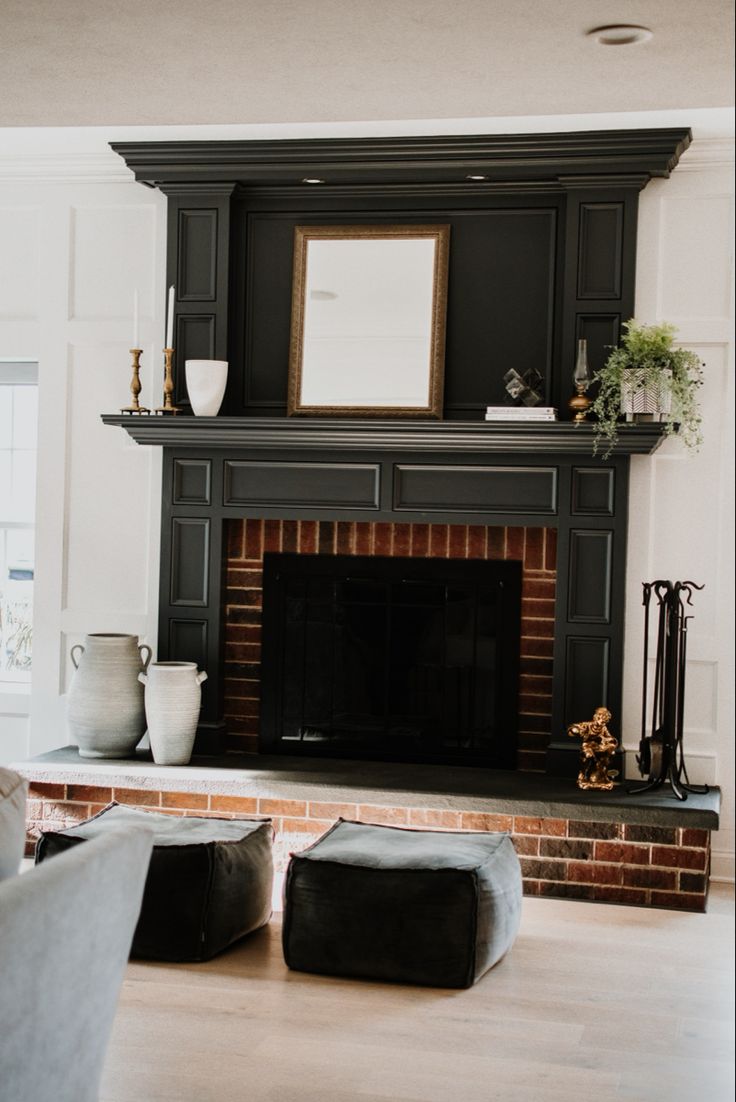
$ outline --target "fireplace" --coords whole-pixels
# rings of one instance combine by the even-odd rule
[[[267,553],[264,559],[260,750],[269,752],[413,762],[515,767],[521,598],[521,562]]]
[[[361,565],[363,571],[373,563],[391,566],[402,579],[408,570],[431,573],[442,579],[467,571],[489,578],[509,572],[519,576],[521,598],[514,625],[508,631],[502,712],[493,723],[504,736],[492,752],[413,752],[392,747],[394,758],[450,761],[543,771],[552,728],[553,652],[556,582],[557,533],[555,528],[450,524],[343,522],[252,518],[227,520],[225,527],[226,560],[222,601],[224,624],[224,715],[227,731],[225,747],[234,751],[302,754],[385,759],[385,750],[330,745],[313,731],[311,739],[290,739],[280,745],[274,734],[281,720],[265,710],[268,698],[279,695],[273,668],[283,660],[283,642],[263,627],[268,584],[264,579],[264,564],[281,562],[319,564]]]

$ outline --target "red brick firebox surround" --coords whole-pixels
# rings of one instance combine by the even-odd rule
[[[256,752],[260,695],[260,654],[263,556],[266,551],[376,556],[466,559],[517,560],[522,562],[522,617],[521,626],[518,767],[523,770],[543,770],[551,729],[552,669],[556,573],[556,529],[535,527],[488,527],[479,525],[241,519],[228,521],[225,603],[225,720],[228,730],[226,750]]]

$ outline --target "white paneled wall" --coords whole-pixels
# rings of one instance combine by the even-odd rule
[[[641,699],[643,622],[641,581],[662,578],[705,583],[704,591],[695,595],[688,635],[685,728],[686,761],[691,780],[718,783],[724,790],[723,827],[713,839],[713,875],[733,878],[734,852],[734,649],[733,645],[734,585],[733,507],[734,501],[733,194],[733,144],[724,142],[703,150],[695,144],[668,181],[653,181],[640,198],[636,315],[645,322],[668,321],[679,327],[678,342],[696,351],[705,364],[705,383],[701,392],[704,444],[699,454],[691,457],[677,440],[669,440],[651,457],[633,457],[632,468],[623,731],[625,745],[633,752],[638,744]]]
[[[0,762],[65,744],[64,693],[70,679],[69,649],[89,631],[131,631],[155,646],[160,498],[160,456],[155,450],[136,447],[123,431],[103,427],[99,415],[129,403],[133,292],[139,291],[143,402],[150,406],[158,402],[163,372],[162,361],[165,264],[165,201],[161,194],[131,183],[74,183],[27,180],[0,183],[0,357],[31,357],[39,360],[39,453],[33,680],[30,711],[18,694],[0,700]]]
[[[133,291],[140,293],[143,403],[156,405],[160,383],[165,291],[165,201],[160,193],[120,180],[119,166],[104,183],[104,156],[94,158],[95,183],[12,179],[12,168],[0,182],[0,357],[38,357],[40,386],[38,544],[32,721],[28,735],[22,704],[0,702],[0,761],[64,743],[63,693],[69,677],[68,651],[88,630],[132,631],[155,645],[161,461],[155,450],[134,446],[124,432],[103,427],[98,414],[127,404]],[[642,654],[641,581],[656,577],[691,578],[707,586],[697,597],[689,639],[686,748],[693,779],[713,780],[724,788],[724,828],[714,839],[714,873],[732,876],[734,843],[733,688],[733,261],[732,256],[733,142],[695,142],[669,181],[653,181],[641,195],[636,316],[645,321],[669,320],[678,326],[682,343],[697,350],[707,365],[703,397],[705,445],[699,456],[689,458],[677,441],[669,441],[652,457],[633,457],[632,468],[624,713],[621,723],[625,745],[633,751],[638,745]]]

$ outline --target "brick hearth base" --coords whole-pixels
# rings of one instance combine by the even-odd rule
[[[223,818],[272,817],[275,827],[277,868],[284,869],[290,852],[303,850],[339,817],[415,828],[510,832],[521,861],[525,894],[551,896],[697,911],[705,911],[710,859],[710,833],[708,829],[502,814],[432,808],[430,795],[426,807],[389,806],[345,802],[335,803],[186,792],[31,782],[28,809],[28,850],[30,854],[40,831],[62,829],[89,817],[112,800],[175,815],[205,815]]]

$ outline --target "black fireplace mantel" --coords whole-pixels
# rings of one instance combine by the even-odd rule
[[[576,425],[571,422],[491,424],[483,422],[385,421],[346,419],[307,419],[173,416],[106,414],[101,417],[105,424],[124,428],[137,443],[170,447],[203,448],[256,448],[264,452],[298,449],[301,454],[338,448],[342,452],[387,452],[407,451],[450,454],[461,457],[466,454],[505,453],[533,455],[543,460],[564,454],[593,457],[595,427],[591,424]],[[653,424],[622,425],[615,451],[616,456],[654,453],[664,438],[663,425]]]

